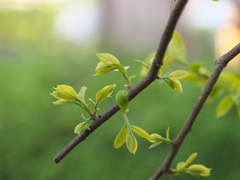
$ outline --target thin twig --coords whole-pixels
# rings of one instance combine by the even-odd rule
[[[129,90],[129,100],[131,100],[135,97],[144,89],[155,80],[158,74],[158,72],[160,68],[163,63],[163,58],[168,45],[172,37],[175,28],[182,11],[188,0],[178,0],[170,16],[167,24],[162,36],[156,55],[150,70],[147,76]],[[89,135],[116,113],[119,109],[119,108],[116,102],[107,110],[96,118],[94,122],[90,125],[90,130],[87,130],[78,136],[77,136],[65,147],[55,156],[53,160],[56,164],[60,162],[67,154],[81,142],[86,139]]]
[[[204,104],[212,90],[223,69],[227,66],[228,62],[234,58],[234,57],[240,53],[240,43],[227,53],[218,59],[215,63],[215,67],[205,87],[197,101],[193,107],[192,111],[191,112],[182,129],[175,140],[173,140],[173,144],[172,148],[169,153],[160,167],[156,172],[150,179],[151,180],[156,180],[160,177],[161,177],[163,173],[168,172],[172,163],[180,148],[184,140],[188,133],[189,132],[191,131],[193,124],[195,121]]]
[[[166,175],[168,179],[168,180],[172,180],[172,179],[169,173],[166,173]]]

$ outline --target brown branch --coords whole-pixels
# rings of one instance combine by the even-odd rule
[[[147,76],[141,80],[138,84],[132,87],[129,91],[129,99],[131,100],[156,79],[158,72],[160,68],[163,63],[163,58],[168,45],[172,37],[175,28],[182,11],[188,0],[178,0],[175,5],[173,10],[170,15],[168,22],[162,36],[155,58]],[[84,140],[94,131],[101,125],[116,113],[119,109],[118,105],[115,103],[107,110],[96,118],[96,119],[90,126],[90,130],[88,130],[76,137],[65,147],[56,155],[53,159],[55,163],[59,163],[69,152],[81,142]]]
[[[215,67],[205,87],[197,101],[193,107],[192,112],[191,112],[182,129],[175,140],[173,140],[173,144],[172,148],[164,161],[160,167],[156,172],[150,179],[151,180],[156,180],[164,174],[164,173],[169,172],[170,168],[170,167],[182,144],[184,140],[188,133],[189,132],[191,131],[193,124],[195,121],[204,104],[207,99],[213,88],[223,69],[227,66],[228,62],[234,58],[234,57],[240,53],[240,43],[227,53],[218,59],[215,63]]]

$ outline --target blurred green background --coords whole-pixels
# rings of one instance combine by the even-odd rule
[[[0,179],[5,180],[57,180],[75,179],[90,180],[97,179],[102,180],[111,179],[118,180],[129,179],[138,180],[150,178],[164,160],[170,149],[170,145],[164,144],[152,149],[147,148],[152,144],[137,136],[139,145],[136,155],[130,154],[125,145],[116,150],[113,146],[113,142],[123,125],[123,119],[121,113],[119,112],[92,134],[84,142],[79,145],[57,165],[51,159],[76,136],[73,132],[75,126],[82,121],[82,109],[73,104],[55,106],[51,103],[56,100],[50,95],[56,85],[65,84],[72,86],[77,91],[84,85],[88,87],[86,97],[95,98],[96,92],[106,86],[114,83],[118,84],[112,98],[108,98],[100,104],[101,113],[115,102],[115,93],[123,88],[124,80],[119,73],[112,72],[106,75],[93,78],[94,70],[98,62],[95,52],[108,52],[115,55],[123,64],[132,66],[128,71],[129,75],[138,75],[133,81],[133,85],[141,80],[139,73],[141,67],[133,59],[144,59],[149,52],[130,53],[114,49],[102,42],[95,46],[86,46],[63,41],[53,36],[52,28],[56,12],[52,10],[46,9],[44,10],[22,11],[0,11],[0,102],[1,108],[0,121]],[[212,168],[211,175],[207,180],[230,179],[239,179],[240,175],[239,168],[240,163],[239,128],[239,122],[236,111],[232,109],[227,115],[219,119],[215,119],[215,110],[219,99],[212,104],[204,106],[194,125],[193,130],[187,137],[172,166],[174,169],[178,161],[185,161],[193,152],[198,152],[198,156],[193,162]],[[128,117],[131,124],[144,128],[150,133],[158,133],[164,136],[166,129],[170,126],[170,138],[174,139],[181,129],[200,93],[200,87],[183,81],[183,93],[171,91],[166,85],[155,82],[130,102]],[[186,180],[196,178],[187,174],[183,174],[173,179]],[[199,59],[212,58],[213,52],[208,48],[208,55],[204,54]],[[213,62],[209,60],[209,70],[213,69]],[[163,180],[168,178],[162,176]]]

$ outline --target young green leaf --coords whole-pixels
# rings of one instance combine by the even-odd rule
[[[132,132],[129,128],[127,134],[126,139],[126,143],[127,147],[131,153],[135,154],[136,150],[137,150],[138,144],[136,139],[132,133]]]
[[[85,132],[85,130],[87,126],[87,122],[86,121],[84,122],[79,124],[75,127],[74,132],[74,133],[78,133],[80,135],[84,130]]]
[[[103,89],[107,89],[109,93],[108,97],[110,97],[110,96],[114,90],[116,86],[116,84],[112,84],[114,85],[109,85],[104,87]]]
[[[211,175],[210,172],[211,168],[207,168],[204,166],[199,164],[195,164],[193,165],[192,165],[188,168],[186,172],[194,176],[199,177],[209,176]]]
[[[98,91],[96,95],[96,101],[99,102],[100,102],[104,99],[108,97],[109,93],[110,92],[106,89],[101,89],[103,90]]]
[[[188,72],[183,70],[175,70],[177,71],[173,71],[168,77],[173,80],[176,79],[181,79],[187,76]]]
[[[126,90],[122,90],[118,92],[116,96],[116,100],[118,105],[122,111],[126,113],[127,112],[129,99],[128,92]]]
[[[132,79],[133,79],[137,76],[133,75],[129,77],[129,81],[131,84]]]
[[[167,84],[171,90],[172,89],[174,91],[175,91],[175,87],[173,81],[170,79],[164,79]]]
[[[150,135],[150,138],[148,138],[148,141],[154,143],[155,142],[162,141],[162,137],[158,134],[154,133]]]
[[[53,96],[58,99],[65,99],[67,101],[75,101],[77,98],[77,94],[75,90],[70,86],[66,85],[58,85],[57,88],[53,88],[58,91],[54,91],[54,92],[50,94]]]
[[[114,146],[116,149],[122,146],[126,140],[126,136],[127,136],[128,129],[126,125],[124,125],[124,126],[117,136],[114,142]]]
[[[177,164],[176,171],[180,173],[183,172],[185,172],[186,171],[185,166],[186,168],[186,163],[184,162],[180,162]]]
[[[126,69],[120,64],[111,64],[111,66],[117,69],[124,75],[126,74]]]
[[[182,90],[182,86],[179,80],[175,79],[172,80],[172,81],[174,85],[175,89],[181,92],[182,92],[183,88]]]
[[[193,153],[187,160],[185,163],[185,167],[189,165],[197,156],[197,153]]]
[[[97,56],[101,62],[107,65],[115,64],[119,64],[119,63],[118,59],[114,56],[108,53],[99,53],[101,54],[97,54]]]
[[[135,132],[140,136],[146,139],[148,139],[152,137],[144,130],[136,126],[131,126],[133,131]]]
[[[155,147],[161,144],[163,141],[159,141],[153,144],[149,147],[150,149]]]
[[[169,131],[170,129],[169,126],[166,132],[166,139],[169,139]]]
[[[83,86],[80,90],[77,96],[79,100],[83,102],[85,105],[85,100],[84,100],[86,89],[87,91],[87,87]]]
[[[224,115],[230,110],[233,105],[233,98],[231,97],[234,97],[230,94],[226,96],[219,102],[219,103],[217,107],[216,118],[218,118]]]

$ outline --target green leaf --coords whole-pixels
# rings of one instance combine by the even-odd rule
[[[126,90],[122,90],[118,92],[116,96],[116,100],[118,105],[122,111],[126,113],[127,112],[129,99],[128,92]]]
[[[136,126],[131,126],[133,131],[135,132],[140,136],[146,139],[148,139],[152,137],[144,130]]]
[[[132,132],[129,128],[127,134],[126,139],[126,143],[127,147],[131,153],[135,154],[136,151],[138,146],[137,141],[133,134],[132,133]]]
[[[187,160],[185,163],[185,167],[189,165],[197,156],[197,153],[193,153]]]
[[[116,138],[114,142],[114,146],[116,149],[122,146],[126,140],[126,138],[128,130],[127,126],[125,125],[119,133]]]
[[[87,126],[86,120],[85,122],[79,124],[75,127],[74,132],[74,133],[78,133],[80,135],[84,130],[85,132],[85,130]]]
[[[237,78],[239,77],[231,73],[227,72],[222,72],[220,76],[218,81],[222,88],[223,88],[227,91],[232,93],[236,93],[236,92],[240,91],[240,78]]]
[[[114,56],[108,53],[99,53],[101,54],[97,54],[97,56],[101,62],[107,65],[115,64],[119,64],[119,63],[118,59]]]
[[[188,72],[183,70],[175,70],[177,71],[173,71],[168,77],[173,80],[174,79],[181,79],[187,76]]]
[[[109,92],[108,98],[109,96],[110,98],[110,96],[114,90],[116,86],[115,82],[113,85],[109,85],[104,87],[103,89],[107,89]]]
[[[236,105],[240,105],[240,92],[238,92],[234,95],[233,96],[233,100]]]
[[[66,85],[58,85],[57,88],[53,88],[58,91],[54,91],[54,92],[50,94],[53,95],[55,98],[60,99],[64,99],[68,101],[75,101],[77,98],[77,94],[75,90],[70,86]]]
[[[169,131],[170,129],[169,126],[166,132],[166,139],[169,139]]]
[[[153,148],[161,144],[163,141],[159,141],[155,143],[150,146],[149,148]]]
[[[180,162],[177,164],[176,171],[180,173],[183,172],[187,171],[186,170],[185,166],[186,168],[186,163],[184,162]]]
[[[186,52],[184,43],[179,33],[175,31],[173,35],[172,39],[169,44],[168,50],[169,54],[169,58],[173,58],[175,60],[180,61],[185,63],[186,61]]]
[[[154,133],[150,135],[150,138],[148,138],[148,141],[154,143],[160,141],[162,141],[162,137],[158,134]]]
[[[226,114],[231,108],[233,104],[233,102],[232,95],[230,94],[226,96],[219,102],[219,103],[217,107],[216,118],[218,118]]]
[[[109,72],[114,69],[113,67],[109,66],[109,67],[98,69],[96,74],[92,75],[95,76],[100,76],[105,74]]]
[[[126,74],[126,69],[120,64],[111,64],[111,66],[117,69],[124,75]]]
[[[80,90],[77,96],[79,100],[83,102],[85,105],[85,100],[84,100],[86,89],[87,91],[87,87],[83,86]]]
[[[174,85],[175,89],[181,92],[182,92],[183,88],[182,90],[182,86],[179,80],[175,79],[172,80],[172,81]]]
[[[98,91],[96,95],[96,100],[97,102],[101,102],[103,100],[108,97],[109,93],[110,92],[106,89],[101,89],[103,90]]]
[[[193,165],[192,165],[188,168],[186,172],[194,176],[199,177],[204,177],[212,175],[210,173],[211,168],[207,168],[204,166],[200,164],[195,164]]]
[[[173,81],[170,79],[164,79],[167,84],[171,90],[172,89],[174,91],[175,91],[175,87]]]
[[[63,99],[60,99],[52,103],[55,105],[60,105],[70,103],[74,101],[67,101]]]

